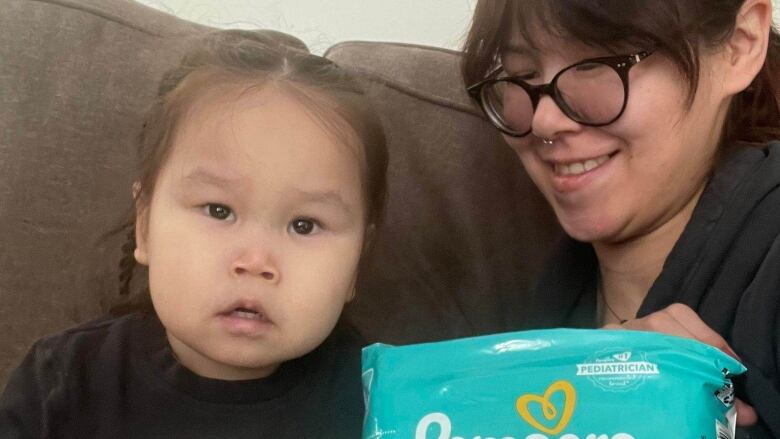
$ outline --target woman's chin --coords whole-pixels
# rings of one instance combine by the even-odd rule
[[[591,243],[598,242],[610,242],[614,240],[617,234],[614,227],[603,222],[594,222],[560,221],[563,229],[568,236],[578,241]]]

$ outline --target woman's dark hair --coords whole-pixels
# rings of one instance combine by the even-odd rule
[[[355,80],[344,70],[325,58],[310,54],[304,43],[289,35],[274,31],[223,30],[209,33],[192,41],[192,49],[185,54],[177,67],[164,74],[156,98],[146,116],[139,138],[139,166],[134,187],[135,202],[126,220],[114,233],[125,233],[126,241],[122,248],[119,279],[121,295],[128,295],[136,264],[133,253],[136,247],[134,230],[137,213],[148,208],[159,172],[170,153],[178,126],[197,99],[216,86],[237,86],[245,90],[258,89],[269,84],[279,87],[296,99],[301,100],[312,114],[331,134],[336,136],[346,144],[357,145],[362,153],[364,197],[367,209],[366,225],[377,227],[382,217],[386,190],[386,172],[388,157],[382,125],[368,98]],[[147,291],[129,302],[112,307],[112,312],[120,314],[137,309],[152,310]]]
[[[484,78],[500,66],[500,54],[514,31],[530,44],[534,45],[533,30],[541,28],[555,35],[580,41],[587,45],[612,50],[624,50],[628,47],[655,50],[666,55],[678,68],[688,86],[688,103],[692,102],[699,79],[699,55],[702,49],[722,44],[733,32],[737,14],[745,0],[480,0],[477,4],[472,24],[464,46],[462,73],[466,87]],[[764,66],[748,88],[733,98],[722,134],[722,144],[727,145],[739,141],[762,143],[780,137],[780,35],[774,27],[770,35],[767,57]]]

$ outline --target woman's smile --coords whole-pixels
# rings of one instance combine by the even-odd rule
[[[542,159],[545,167],[548,171],[552,190],[556,193],[560,195],[568,194],[581,191],[591,187],[597,181],[602,181],[608,178],[610,168],[611,168],[618,151],[599,155],[595,155],[575,157],[557,157],[554,159]]]
[[[607,161],[610,157],[610,155],[607,154],[594,158],[576,161],[568,163],[560,163],[556,162],[552,164],[554,172],[557,176],[577,176],[593,170],[595,169]]]

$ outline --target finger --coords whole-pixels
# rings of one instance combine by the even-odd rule
[[[735,358],[739,361],[739,357],[728,344],[725,339],[703,322],[698,314],[686,305],[677,303],[669,306],[665,310],[697,340],[715,347]]]
[[[602,329],[606,329],[617,330],[625,329],[621,324],[611,323],[603,326]]]
[[[737,415],[736,420],[737,426],[742,427],[748,427],[753,425],[757,423],[758,417],[756,412],[753,407],[744,402],[739,399],[736,399],[735,404]]]

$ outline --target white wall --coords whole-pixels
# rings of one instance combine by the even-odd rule
[[[475,0],[136,0],[147,5],[192,21],[216,27],[237,28],[268,28],[286,32],[304,40],[312,52],[320,54],[336,42],[350,40],[392,41],[422,44],[455,49],[459,47],[468,28]]]
[[[320,54],[336,42],[350,40],[392,41],[414,43],[457,49],[460,45],[468,27],[476,0],[137,0],[147,5],[192,21],[216,27],[245,28],[269,28],[289,33],[304,40],[312,52]],[[774,0],[775,23],[780,24],[780,0]]]

